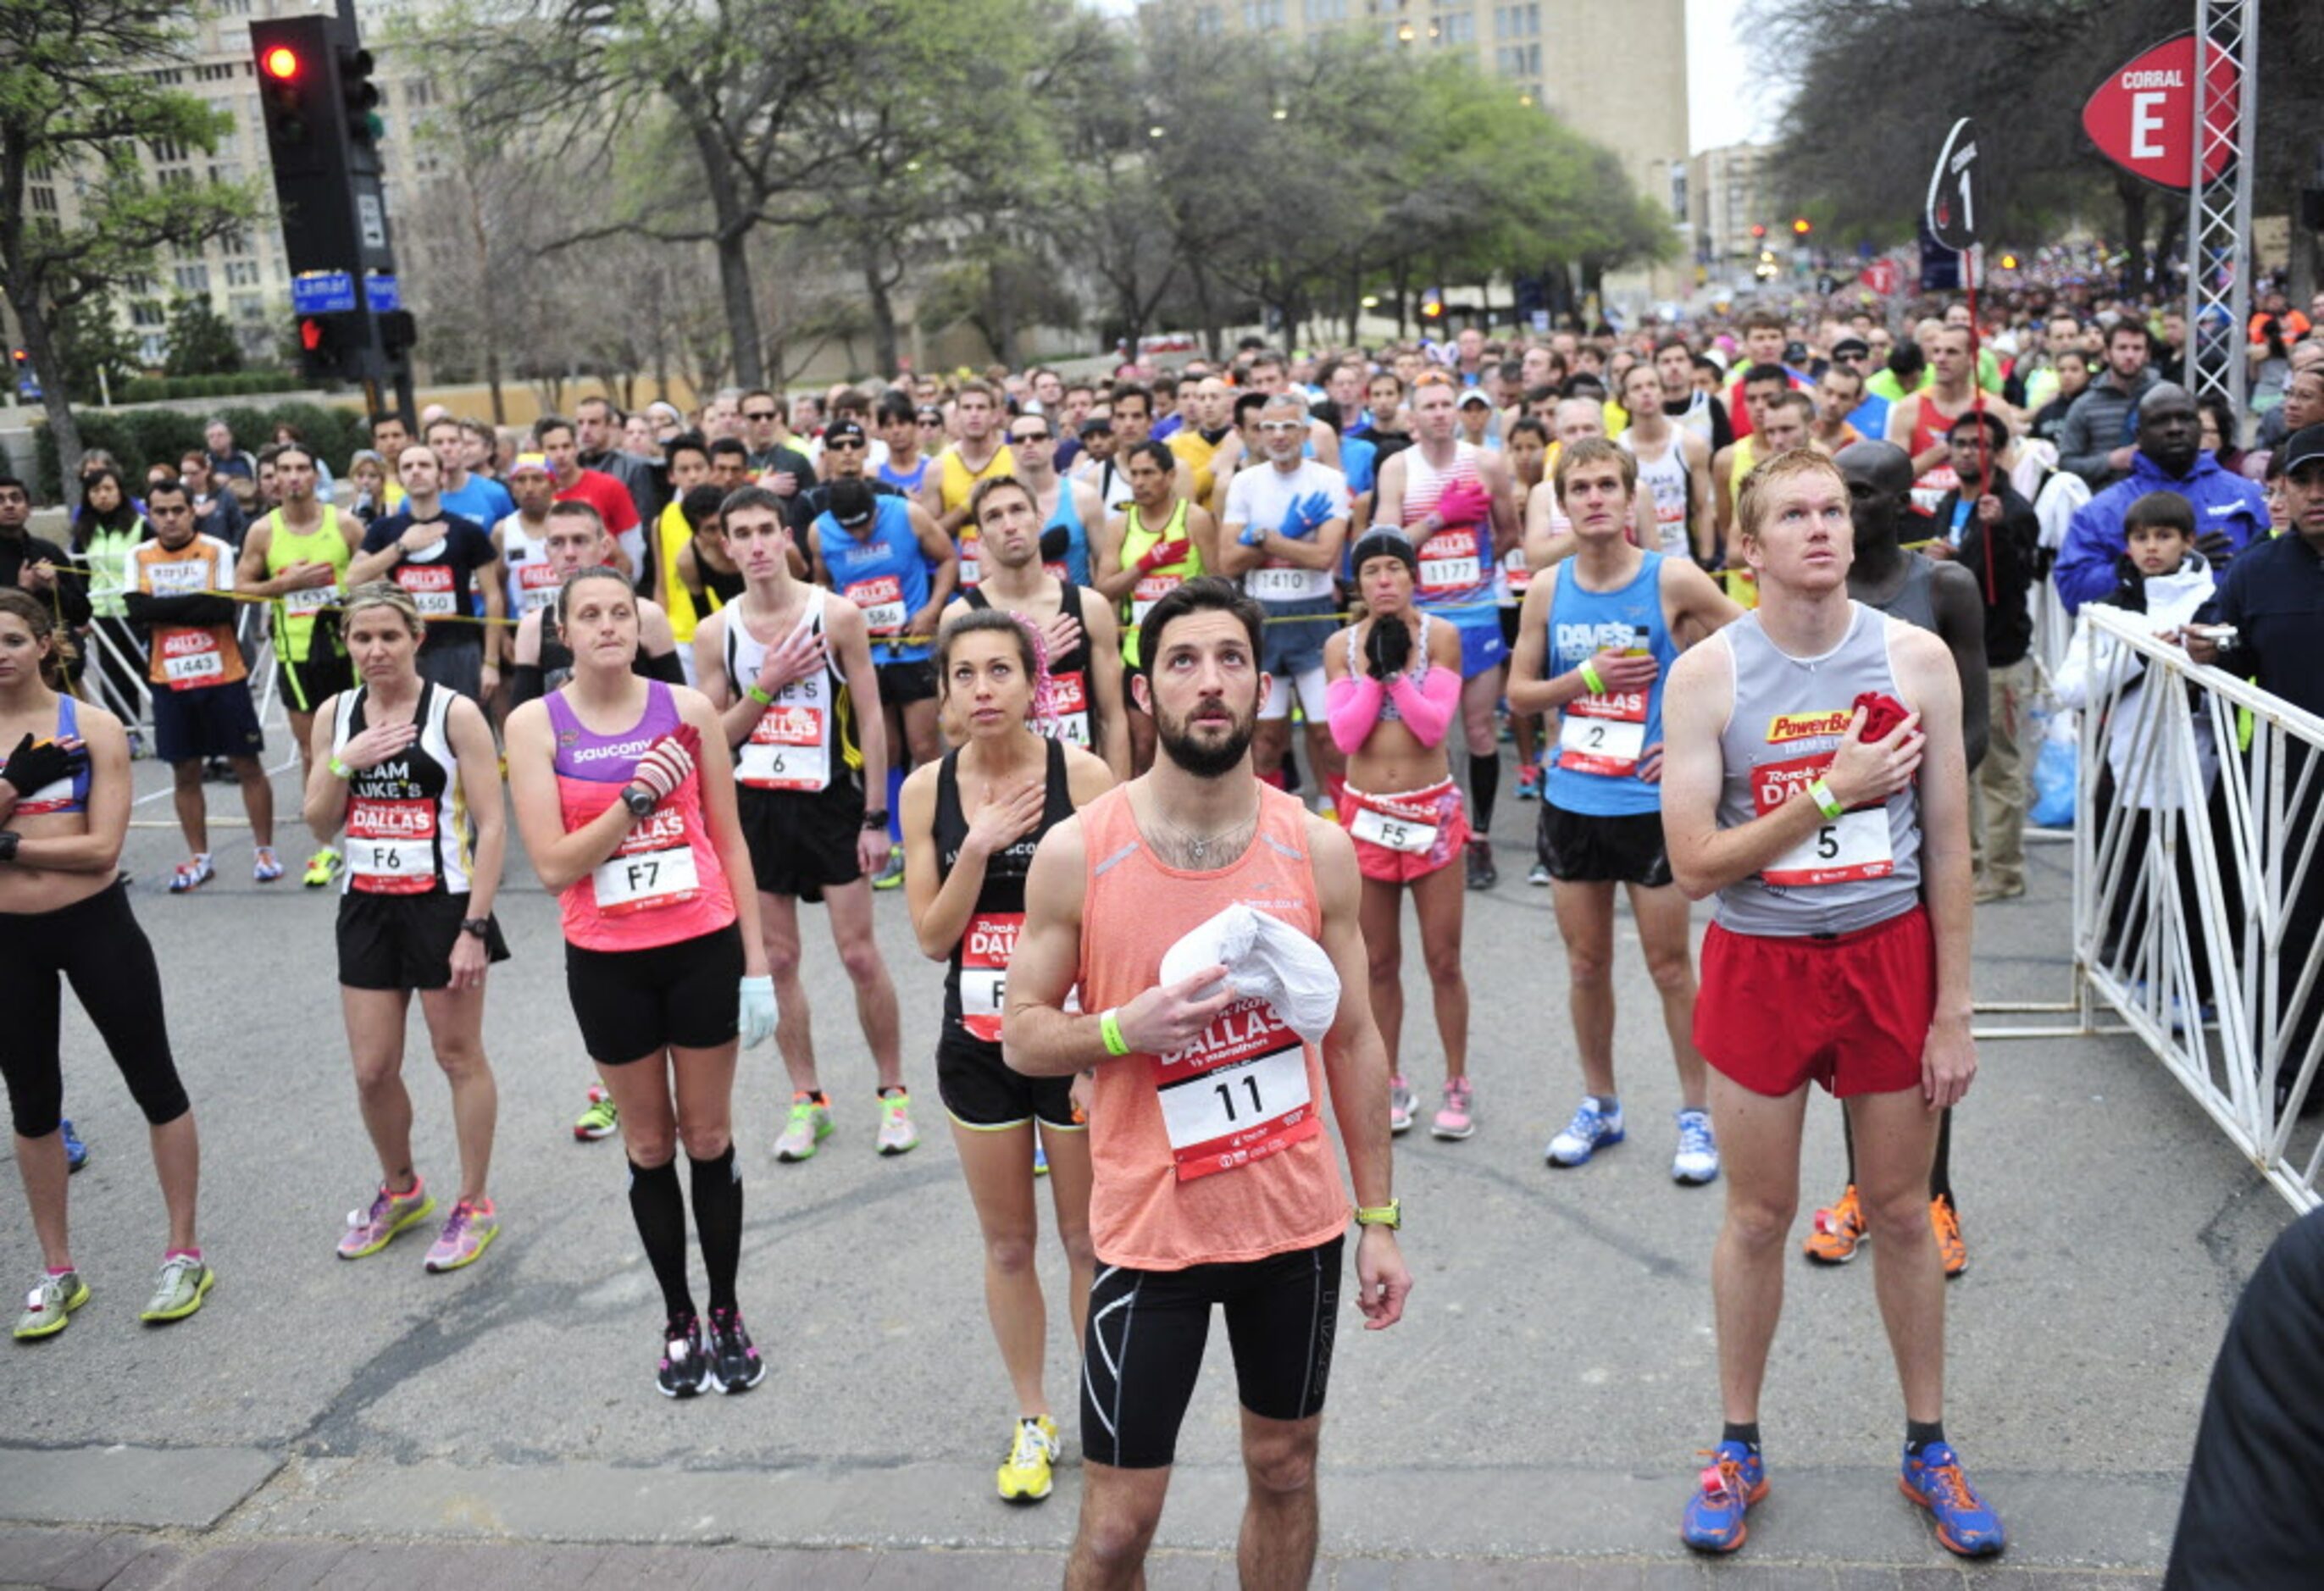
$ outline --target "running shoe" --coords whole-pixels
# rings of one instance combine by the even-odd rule
[[[1516,798],[1522,801],[1539,800],[1542,794],[1542,770],[1537,764],[1527,763],[1518,767],[1516,788]]]
[[[60,1121],[60,1131],[66,1157],[69,1173],[80,1171],[88,1163],[90,1154],[87,1145],[77,1135],[73,1123],[68,1118]]]
[[[1834,1207],[1818,1209],[1813,1215],[1811,1230],[1802,1247],[1808,1259],[1821,1264],[1836,1265],[1850,1262],[1868,1235],[1855,1184],[1849,1184]]]
[[[1527,877],[1527,884],[1532,887],[1547,887],[1554,882],[1547,863],[1536,860],[1530,869]]]
[[[602,1085],[592,1084],[587,1090],[588,1105],[573,1124],[573,1135],[576,1140],[594,1141],[611,1136],[618,1127],[618,1112],[610,1094]]]
[[[876,1137],[877,1151],[882,1155],[900,1155],[916,1147],[920,1138],[908,1113],[909,1102],[908,1091],[899,1089],[893,1095],[883,1095],[880,1097],[881,1120]]]
[[[1593,1096],[1586,1096],[1563,1130],[1551,1139],[1544,1154],[1548,1163],[1563,1168],[1578,1167],[1588,1163],[1599,1149],[1621,1143],[1627,1135],[1618,1102],[1609,1111],[1600,1112]]]
[[[1498,873],[1494,861],[1489,840],[1473,837],[1466,846],[1466,886],[1472,890],[1489,890],[1498,884]]]
[[[153,1293],[138,1318],[145,1323],[167,1323],[181,1320],[198,1311],[208,1292],[215,1285],[216,1274],[199,1257],[181,1253],[170,1255],[162,1263]]]
[[[179,894],[189,893],[212,880],[216,875],[211,858],[205,853],[177,866],[168,887],[169,893]]]
[[[2002,1522],[1972,1486],[1950,1445],[1940,1441],[1928,1443],[1918,1457],[1905,1453],[1898,1485],[1904,1494],[1930,1513],[1935,1521],[1938,1540],[1949,1550],[1968,1558],[1999,1554],[2006,1545]]]
[[[709,1387],[728,1394],[738,1394],[756,1386],[766,1375],[767,1366],[743,1325],[737,1309],[711,1310],[706,1379]]]
[[[1448,1080],[1445,1085],[1443,1105],[1432,1120],[1432,1136],[1440,1139],[1453,1140],[1466,1139],[1476,1131],[1472,1112],[1472,1084],[1466,1076]]]
[[[785,1127],[775,1143],[775,1155],[779,1162],[802,1162],[813,1157],[821,1140],[830,1136],[834,1127],[829,1108],[807,1092],[795,1093]]]
[[[872,879],[874,890],[891,890],[902,885],[904,876],[904,852],[900,847],[891,847],[887,862]]]
[[[1050,1416],[1023,1417],[1019,1421],[1010,1453],[998,1471],[997,1481],[1000,1499],[1014,1504],[1030,1504],[1046,1499],[1052,1491],[1052,1469],[1061,1451],[1054,1421]]]
[[[1698,1486],[1686,1507],[1681,1536],[1686,1545],[1699,1551],[1724,1554],[1742,1547],[1748,1536],[1746,1516],[1749,1507],[1763,1500],[1770,1491],[1763,1458],[1742,1441],[1722,1441],[1708,1455],[1713,1462],[1701,1472]]]
[[[143,759],[148,754],[144,733],[141,728],[131,726],[126,731],[130,756],[133,760]]]
[[[309,860],[302,878],[303,887],[310,888],[327,887],[335,880],[342,865],[341,854],[335,849],[327,845],[319,849]]]
[[[340,1237],[337,1250],[342,1259],[356,1259],[378,1253],[401,1231],[425,1219],[434,1209],[433,1198],[426,1192],[423,1180],[416,1177],[412,1188],[402,1194],[392,1193],[383,1182],[367,1209],[351,1210],[346,1220],[347,1230]]]
[[[670,1318],[665,1327],[663,1354],[659,1365],[657,1386],[662,1395],[675,1399],[694,1397],[712,1384],[712,1372],[704,1349],[700,1325],[694,1316]]]
[[[17,1340],[37,1340],[61,1332],[69,1322],[69,1312],[86,1303],[91,1296],[90,1289],[75,1271],[68,1271],[60,1274],[44,1274],[28,1295],[25,1309],[12,1332]]]
[[[1391,1135],[1401,1135],[1409,1131],[1414,1124],[1416,1109],[1416,1095],[1405,1076],[1397,1074],[1391,1076],[1389,1107]]]
[[[275,882],[283,877],[285,869],[272,847],[257,847],[254,854],[253,870],[254,881],[262,884]]]
[[[1033,1162],[1033,1174],[1037,1179],[1049,1175],[1049,1167],[1046,1154],[1046,1150],[1037,1135]]]
[[[426,1256],[425,1268],[429,1273],[443,1273],[459,1269],[475,1261],[497,1236],[500,1229],[495,1205],[488,1199],[479,1202],[457,1200]]]
[[[1950,1194],[1941,1194],[1932,1200],[1932,1222],[1946,1277],[1950,1280],[1963,1274],[1968,1264],[1965,1243],[1957,1209]]]
[[[1707,1109],[1683,1109],[1677,1114],[1678,1145],[1671,1173],[1677,1182],[1691,1185],[1705,1185],[1716,1180],[1720,1173],[1720,1158],[1711,1118]]]

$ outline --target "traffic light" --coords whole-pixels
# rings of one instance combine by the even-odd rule
[[[362,377],[364,357],[371,343],[364,316],[350,310],[300,316],[298,324],[301,374],[314,381]]]
[[[1430,289],[1423,292],[1420,312],[1424,317],[1431,319],[1441,318],[1445,311],[1441,290]]]
[[[350,147],[372,148],[385,127],[376,109],[383,100],[380,87],[372,80],[375,63],[371,52],[359,47],[339,51],[339,78]]]
[[[1806,237],[1812,231],[1812,224],[1808,218],[1803,216],[1795,218],[1792,224],[1792,229],[1795,235]]]
[[[1766,235],[1767,228],[1764,224],[1753,224],[1750,228],[1750,235],[1755,239],[1763,239]]]

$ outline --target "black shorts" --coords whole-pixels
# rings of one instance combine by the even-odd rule
[[[762,790],[739,784],[736,788],[738,817],[750,852],[756,886],[761,892],[790,897],[818,904],[825,888],[853,883],[863,878],[856,847],[867,808],[863,793],[853,782],[837,781],[822,792],[811,793]]]
[[[708,1050],[734,1040],[739,1034],[740,981],[743,975],[744,952],[739,926],[732,923],[712,933],[667,945],[628,952],[595,951],[567,943],[567,992],[589,1056],[600,1064],[625,1064],[660,1054],[666,1046]]]
[[[1144,1271],[1102,1265],[1089,1298],[1081,1417],[1083,1454],[1090,1460],[1126,1468],[1159,1468],[1174,1462],[1176,1439],[1199,1374],[1213,1304],[1223,1304],[1241,1406],[1263,1418],[1289,1421],[1318,1414],[1323,1407],[1333,1353],[1345,1238],[1335,1237],[1319,1247],[1295,1250],[1255,1261],[1197,1265],[1180,1271]]]
[[[237,681],[180,691],[158,685],[152,691],[156,754],[162,762],[176,764],[214,757],[257,757],[263,752],[263,737],[247,682]]]
[[[1032,1078],[1011,1070],[1003,1060],[1001,1047],[949,1026],[939,1038],[936,1060],[939,1098],[946,1112],[962,1127],[980,1131],[1013,1127],[1036,1119],[1050,1128],[1083,1130],[1085,1125],[1076,1120],[1071,1098],[1071,1078]]]
[[[932,658],[906,662],[875,663],[875,673],[881,704],[901,705],[936,698],[937,692],[935,667]]]
[[[1606,882],[1660,887],[1673,883],[1660,814],[1590,815],[1565,810],[1544,799],[1540,812],[1537,850],[1554,879],[1562,883]]]
[[[344,987],[370,990],[442,989],[450,983],[449,959],[469,910],[470,895],[434,891],[422,895],[390,895],[349,889],[341,896],[337,928],[339,980]],[[494,919],[484,939],[489,961],[496,963],[510,959],[508,947]]]
[[[1498,609],[1499,626],[1505,645],[1513,655],[1517,641],[1522,604],[1503,606]]]
[[[454,641],[447,644],[430,637],[430,644],[422,647],[414,662],[421,678],[478,701],[483,696],[482,672],[484,655],[481,642]]]
[[[289,713],[313,713],[332,695],[354,687],[352,664],[347,657],[334,652],[327,637],[316,635],[309,660],[301,664],[281,659],[277,666],[281,703]]]

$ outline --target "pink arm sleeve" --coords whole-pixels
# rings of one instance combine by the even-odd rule
[[[1416,685],[1406,676],[1398,675],[1388,689],[1407,727],[1425,746],[1434,747],[1442,743],[1459,704],[1462,683],[1458,672],[1432,665]]]
[[[1332,681],[1327,688],[1327,716],[1334,741],[1343,754],[1352,755],[1359,751],[1377,722],[1385,694],[1382,682],[1368,675],[1351,675]]]

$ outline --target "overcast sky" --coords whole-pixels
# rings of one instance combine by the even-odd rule
[[[1691,140],[1695,151],[1740,142],[1771,141],[1775,132],[1772,111],[1745,88],[1757,76],[1748,69],[1748,59],[1735,32],[1744,0],[1687,0]]]

